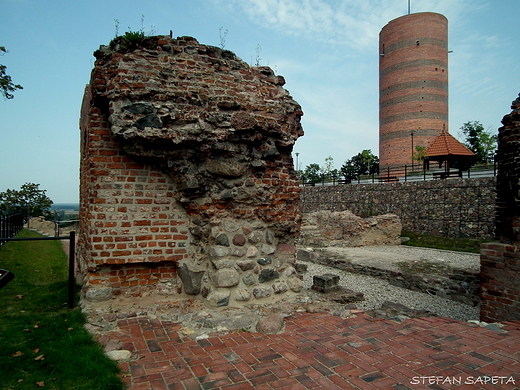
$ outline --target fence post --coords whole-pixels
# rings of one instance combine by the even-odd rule
[[[404,168],[405,166],[405,180],[403,181],[407,182],[407,165],[405,164]]]
[[[74,281],[75,281],[74,277],[75,263],[75,231],[71,231],[69,238],[70,242],[69,247],[69,261],[68,292],[68,308],[71,309],[74,307],[74,289],[75,285]]]

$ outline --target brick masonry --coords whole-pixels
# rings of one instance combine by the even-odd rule
[[[146,39],[133,49],[125,48],[123,38],[117,38],[108,46],[102,46],[94,54],[97,60],[84,96],[80,121],[81,137],[80,226],[78,248],[80,273],[84,284],[84,297],[98,301],[119,294],[138,295],[151,291],[166,294],[185,294],[203,297],[216,306],[282,295],[299,291],[301,284],[292,267],[294,260],[294,239],[298,235],[300,221],[298,181],[294,174],[291,152],[294,143],[303,133],[300,123],[301,109],[283,87],[285,80],[267,67],[250,67],[229,51],[200,44],[192,37],[172,38],[159,36]]]
[[[426,12],[406,15],[391,21],[381,30],[379,43],[380,63],[379,67],[380,87],[380,142],[379,151],[380,165],[382,169],[411,164],[412,148],[411,132],[414,132],[414,147],[418,145],[426,147],[443,129],[448,129],[448,73],[447,20],[443,15]]]
[[[520,130],[520,95],[512,104],[512,112],[504,117],[502,121],[503,125],[499,130],[499,138],[497,156],[498,165],[496,215],[496,236],[497,242],[482,244],[481,249],[481,319],[489,322],[520,319],[520,287],[518,280],[520,273]]]
[[[397,214],[401,219],[403,230],[424,234],[441,235],[450,237],[485,238],[492,238],[494,234],[495,178],[434,180],[419,182],[405,182],[393,183],[303,187],[301,194],[301,207],[303,213],[325,210],[338,211],[348,210],[359,216],[379,215],[389,213]]]

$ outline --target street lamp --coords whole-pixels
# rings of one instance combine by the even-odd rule
[[[412,173],[414,169],[414,137],[414,130],[411,130],[410,135],[411,133],[411,142],[412,150],[411,154],[412,164]]]
[[[298,173],[299,169],[298,162],[298,157],[300,153],[298,152],[295,153],[296,157],[296,170]]]

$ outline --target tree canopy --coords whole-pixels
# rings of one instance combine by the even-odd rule
[[[372,153],[370,149],[366,149],[368,150],[364,150],[345,162],[340,169],[341,174],[345,177],[346,180],[351,180],[359,178],[359,176],[364,175],[374,174],[379,172],[379,158]]]
[[[475,154],[474,163],[487,163],[492,161],[497,146],[498,134],[493,134],[491,130],[485,130],[482,124],[478,121],[468,121],[460,128],[462,137],[464,138],[464,145]]]
[[[319,165],[319,164],[314,163],[309,165],[308,165],[303,173],[303,177],[304,181],[312,183],[316,183],[322,180],[322,170]]]
[[[7,214],[21,211],[27,213],[27,217],[40,216],[50,217],[50,206],[54,203],[50,198],[46,196],[46,190],[39,189],[39,184],[30,183],[26,183],[21,186],[20,190],[16,190],[8,189],[4,192],[0,192],[0,214]]]
[[[11,94],[18,89],[24,89],[21,85],[13,83],[11,77],[5,73],[7,68],[5,65],[0,64],[0,91],[5,99],[13,99],[15,95]],[[0,54],[7,53],[7,51],[4,46],[0,46]]]

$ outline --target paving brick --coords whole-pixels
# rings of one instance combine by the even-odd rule
[[[166,329],[166,325],[158,321],[138,321],[120,322],[119,331],[112,334],[126,346],[131,339],[132,344],[144,344],[144,348],[136,350],[140,358],[121,367],[129,373],[123,378],[129,390],[152,388],[181,389],[190,388],[254,389],[265,388],[279,389],[338,388],[384,388],[404,390],[414,387],[410,383],[413,377],[435,375],[473,377],[488,375],[514,376],[519,369],[520,326],[509,325],[510,332],[489,338],[489,330],[443,320],[408,320],[406,325],[388,321],[375,322],[364,317],[335,322],[336,331],[332,336],[330,329],[317,326],[310,332],[308,324],[329,320],[327,313],[312,317],[305,314],[296,314],[290,321],[294,334],[264,335],[239,332],[219,337],[210,337],[208,344],[187,339],[164,342],[156,339],[145,340],[145,332]],[[374,345],[384,339],[385,343],[374,350],[360,351],[348,343],[362,343]],[[312,348],[318,345],[316,340],[332,340],[337,334],[336,343],[328,342],[327,349]],[[457,333],[456,338],[438,331],[439,326],[445,326]],[[469,343],[473,348],[456,347],[452,349],[444,346],[458,342]],[[403,354],[402,343],[417,350],[413,353]],[[299,331],[300,319],[312,340]],[[482,333],[490,345],[475,342]],[[150,352],[153,340],[163,351]],[[344,333],[348,333],[347,344],[339,342]],[[345,344],[350,350],[348,354],[342,348]],[[263,351],[258,345],[267,346]]]

